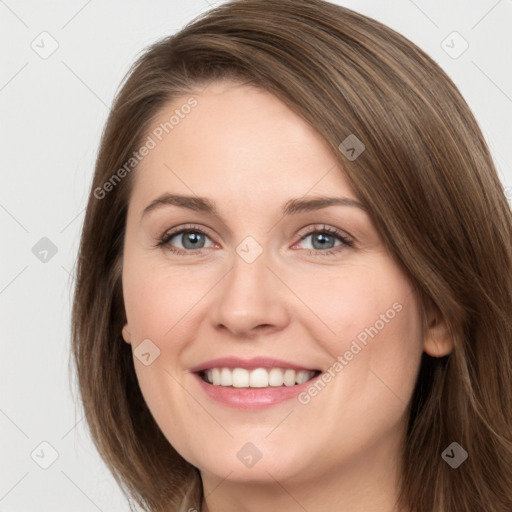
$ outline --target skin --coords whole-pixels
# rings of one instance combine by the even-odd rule
[[[135,369],[144,398],[164,435],[182,456],[200,470],[206,497],[201,510],[215,512],[276,510],[299,511],[395,511],[399,457],[410,402],[423,350],[440,357],[452,349],[442,318],[427,310],[428,329],[423,329],[420,306],[414,288],[386,248],[369,215],[355,206],[336,206],[282,217],[281,208],[291,198],[338,196],[358,200],[343,171],[319,134],[273,95],[255,88],[222,80],[193,95],[199,104],[146,156],[137,169],[128,211],[122,277],[127,321],[122,334],[134,351],[142,341],[149,338],[161,354],[147,367],[134,355]],[[293,399],[256,411],[237,410],[211,400],[202,390],[188,369],[205,361],[222,356],[275,357],[327,372],[363,330],[370,327],[397,302],[402,308],[307,405]],[[144,208],[164,192],[205,197],[216,204],[220,217],[171,205],[153,209],[141,218]],[[196,248],[184,248],[185,236],[177,235],[165,247],[156,245],[167,231],[192,223],[207,232]],[[332,237],[327,244],[335,253],[328,256],[310,232],[321,231],[324,225],[339,230],[353,242],[353,248]],[[249,264],[235,250],[248,235],[255,239],[264,252]],[[236,455],[250,441],[263,455],[255,465],[247,468]],[[188,100],[189,95],[177,99],[160,111],[149,133]],[[171,253],[169,247],[189,251],[185,256]]]

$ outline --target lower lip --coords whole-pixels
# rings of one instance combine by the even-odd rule
[[[259,388],[239,388],[209,384],[202,379],[200,375],[194,373],[194,376],[205,393],[214,400],[228,406],[240,409],[262,409],[296,397],[316,381],[321,374],[303,384],[291,386],[286,386]]]

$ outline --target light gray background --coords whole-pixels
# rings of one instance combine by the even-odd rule
[[[2,52],[0,61],[1,161],[0,217],[2,233],[0,269],[0,309],[2,324],[0,371],[0,508],[1,512],[128,511],[127,502],[97,454],[85,428],[78,399],[72,396],[68,371],[71,278],[86,201],[101,131],[118,85],[139,51],[155,40],[176,31],[195,16],[217,4],[203,0],[159,0],[152,3],[86,0],[51,2],[0,0],[0,36]],[[432,56],[457,84],[475,114],[489,144],[507,192],[512,198],[512,0],[391,0],[339,0],[335,2],[379,20],[405,35]],[[441,43],[455,30],[469,43],[469,48],[457,59],[445,52]],[[58,252],[43,263],[31,250],[42,237],[50,238]],[[30,46],[35,46],[40,53],[51,49],[52,37],[58,44],[57,50],[45,60]],[[452,53],[461,48],[461,41],[451,37],[443,44],[453,46]],[[52,463],[54,449],[58,457],[46,470],[39,466]]]

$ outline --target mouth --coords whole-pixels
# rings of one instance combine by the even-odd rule
[[[247,359],[233,356],[211,359],[189,369],[200,390],[211,400],[223,406],[246,411],[251,410],[261,410],[296,398],[309,386],[315,385],[315,381],[321,378],[322,370],[310,368],[300,363],[262,356]]]
[[[281,368],[277,367],[267,368],[263,367],[251,369],[237,367],[233,368],[225,367],[215,367],[203,370],[196,372],[203,382],[215,386],[235,388],[274,388],[298,386],[306,383],[318,376],[322,370],[297,370],[289,368]]]

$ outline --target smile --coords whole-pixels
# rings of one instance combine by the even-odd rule
[[[297,370],[289,368],[256,368],[251,370],[244,368],[215,367],[200,372],[201,378],[206,382],[215,386],[231,387],[238,388],[262,388],[288,386],[289,387],[304,384],[319,374],[321,371],[313,370]]]

